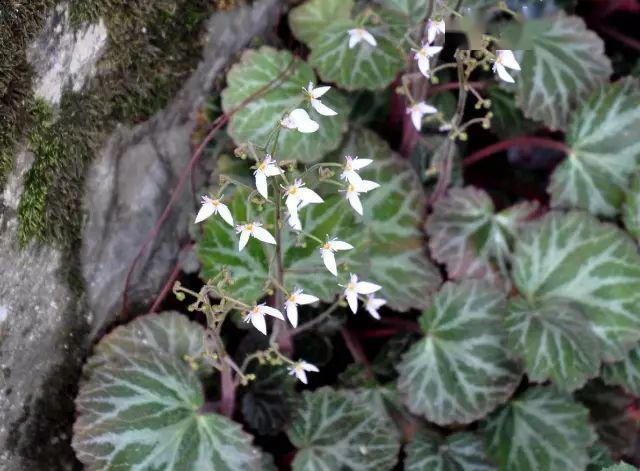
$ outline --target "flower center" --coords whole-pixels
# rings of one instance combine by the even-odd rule
[[[252,224],[248,224],[245,226],[245,230],[250,231],[254,230],[253,229],[253,225]]]
[[[349,184],[347,191],[347,192],[351,193],[355,192],[355,188],[353,184]]]
[[[355,283],[350,282],[349,284],[348,282],[346,289],[351,291],[355,291]]]
[[[321,247],[325,250],[331,250],[331,246],[329,242],[326,243]]]
[[[288,301],[292,302],[293,303],[297,302],[295,301],[296,299],[296,295],[295,294],[291,294],[288,299]]]
[[[297,192],[297,187],[295,186],[290,186],[289,189],[288,193],[291,195],[295,195]]]
[[[263,162],[261,162],[258,166],[258,170],[263,171],[266,169],[266,164]]]
[[[361,38],[364,36],[365,30],[360,28],[356,30],[358,36]]]

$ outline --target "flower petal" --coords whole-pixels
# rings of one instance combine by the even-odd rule
[[[423,102],[421,102],[416,105],[419,110],[422,114],[434,114],[438,112],[437,108],[434,107]]]
[[[284,320],[284,315],[277,309],[269,306],[263,305],[261,308],[262,312],[271,316],[279,319]]]
[[[307,121],[297,123],[297,130],[302,133],[311,133],[316,132],[319,128],[319,124],[312,120],[310,119]]]
[[[298,310],[296,304],[292,302],[290,302],[286,301],[285,306],[287,317],[289,321],[294,328],[297,327],[298,321]]]
[[[319,299],[319,298],[315,296],[307,294],[301,294],[303,293],[296,295],[296,300],[297,304],[301,305],[305,305],[314,303],[320,300]]]
[[[269,177],[279,175],[284,173],[284,171],[276,165],[271,165],[267,166],[264,173]]]
[[[353,159],[351,163],[351,167],[355,170],[359,170],[371,164],[373,161],[372,159],[368,159],[364,158],[365,159]]]
[[[508,73],[505,67],[501,64],[496,64],[495,69],[499,77],[499,78],[508,83],[515,83],[515,81],[513,77]]]
[[[242,251],[246,245],[248,241],[250,236],[250,232],[246,230],[244,230],[240,233],[239,246],[239,251]]]
[[[205,202],[200,209],[196,217],[195,222],[196,223],[198,223],[208,218],[216,212],[216,208],[213,204],[209,202]]]
[[[377,42],[373,35],[364,29],[362,32],[362,38],[373,47],[377,46]]]
[[[334,254],[331,250],[323,249],[321,252],[321,256],[324,263],[329,272],[336,276],[337,276],[337,268]]]
[[[233,218],[231,213],[227,206],[224,204],[220,203],[218,206],[218,212],[222,219],[230,225],[233,226],[234,224]]]
[[[363,215],[363,209],[362,204],[358,195],[356,192],[348,192],[347,194],[347,198],[349,203],[352,207],[359,215]]]
[[[304,361],[301,361],[300,363],[303,369],[303,370],[311,372],[319,372],[320,370],[314,365]]]
[[[354,314],[357,312],[358,302],[357,294],[355,291],[351,290],[346,290],[345,295],[347,301],[350,308]]]
[[[359,294],[370,294],[375,292],[381,289],[381,286],[376,284],[364,281],[360,281],[362,282],[357,282],[356,285],[355,291]]]
[[[340,251],[353,249],[354,247],[350,244],[343,241],[335,240],[329,242],[331,249],[335,251]]]
[[[296,369],[295,372],[296,377],[303,383],[306,384],[308,383],[306,372],[302,369]]]
[[[308,188],[302,188],[298,189],[302,203],[306,205],[309,204],[315,204],[322,203],[325,201],[317,193],[312,190]]]
[[[416,110],[412,110],[411,113],[411,120],[416,130],[420,132],[422,124],[422,119],[423,115],[420,111]]]
[[[249,316],[251,316],[251,322],[254,327],[264,335],[268,334],[267,333],[266,321],[263,314],[259,313],[253,313]]]
[[[314,88],[311,92],[312,97],[316,99],[320,98],[322,96],[330,90],[331,86],[322,86],[320,87]]]
[[[424,56],[419,56],[417,57],[418,67],[423,76],[427,77],[428,79],[430,76],[430,62],[428,58]]]
[[[253,227],[252,234],[255,238],[263,242],[275,245],[276,241],[274,237],[266,230],[264,228],[260,227],[254,225]]]
[[[355,187],[357,192],[362,193],[366,193],[370,191],[379,187],[381,186],[376,182],[367,180],[360,180],[362,181],[358,184],[353,186]]]
[[[298,215],[297,210],[296,213],[292,214],[293,213],[289,213],[288,222],[290,226],[293,230],[300,231],[302,230],[301,222]]]
[[[334,116],[338,114],[338,113],[327,106],[317,99],[312,99],[311,102],[312,107],[320,114],[326,116]]]
[[[521,70],[521,68],[515,57],[513,51],[509,50],[500,50],[499,52],[500,62],[503,66],[519,71]]]
[[[268,200],[268,191],[267,178],[266,174],[261,171],[256,171],[255,175],[255,179],[256,187],[261,196]]]

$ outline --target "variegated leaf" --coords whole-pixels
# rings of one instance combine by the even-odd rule
[[[506,340],[502,323],[505,307],[503,293],[481,281],[469,280],[458,283],[446,283],[434,297],[432,305],[421,316],[420,323],[425,336],[406,353],[398,367],[399,374],[398,387],[405,397],[405,403],[412,412],[440,425],[455,423],[468,423],[481,418],[510,396],[518,384],[521,375],[519,367],[509,359],[505,346]]]
[[[455,433],[444,438],[433,432],[423,429],[415,435],[406,447],[405,471],[492,471],[498,469],[487,456],[484,448],[484,444],[481,438],[470,432],[463,432]]]
[[[526,21],[513,26],[505,35],[518,38],[511,48],[523,51],[520,61],[522,72],[516,76],[517,102],[522,109],[526,117],[543,122],[552,128],[564,129],[569,121],[570,113],[601,84],[607,81],[612,72],[610,61],[605,54],[603,41],[593,32],[587,29],[581,18],[560,13],[553,17]]]
[[[505,321],[510,349],[524,360],[526,370],[530,380],[537,382],[543,382],[550,379],[561,389],[571,391],[583,385],[587,379],[598,375],[600,362],[600,341],[592,329],[589,320],[581,313],[580,308],[570,303],[556,301],[548,303],[530,303],[521,298],[515,298],[509,304],[508,314]]]
[[[301,41],[308,44],[318,36],[334,21],[341,19],[347,20],[351,18],[351,12],[354,6],[354,0],[308,0],[289,11],[289,25],[295,37]]]
[[[628,351],[622,360],[616,362],[604,364],[602,370],[602,378],[607,384],[620,386],[636,396],[640,396],[640,344],[636,344],[632,349]]]
[[[623,219],[624,225],[628,232],[638,240],[640,240],[640,174],[636,173],[632,178],[628,189],[625,196],[625,200],[623,208]]]
[[[483,190],[472,187],[450,189],[446,195],[434,204],[433,211],[427,220],[425,228],[430,238],[429,243],[432,255],[437,261],[446,265],[448,273],[451,279],[480,278],[496,280],[502,275],[506,277],[510,260],[512,243],[522,222],[532,216],[537,208],[536,204],[525,202],[496,213],[492,199]]]
[[[621,209],[630,178],[640,159],[640,141],[638,137],[640,130],[640,86],[637,81],[629,79],[601,88],[572,118],[567,137],[567,143],[570,148],[570,154],[558,167],[552,175],[548,190],[551,196],[551,205],[557,207],[573,207],[587,210],[594,214],[608,216],[616,215]]]
[[[627,350],[640,339],[640,257],[633,241],[622,231],[612,225],[602,223],[587,214],[579,212],[551,212],[540,220],[530,224],[518,239],[513,260],[513,282],[523,297],[532,302],[543,303],[550,307],[571,304],[590,321],[592,330],[600,338],[602,359],[609,361],[623,358]]]
[[[292,465],[293,471],[317,471],[347,469],[354,471],[389,470],[393,468],[398,458],[399,444],[398,437],[389,433],[389,423],[377,414],[372,414],[367,404],[355,400],[351,394],[324,388],[311,392],[304,392],[303,401],[287,432],[289,439],[298,450]]]
[[[239,62],[232,67],[227,75],[228,86],[222,93],[222,105],[225,113],[239,108],[230,119],[228,131],[237,144],[250,142],[257,145],[265,146],[272,132],[277,132],[280,121],[286,112],[299,107],[306,107],[311,118],[320,124],[320,128],[317,132],[305,134],[295,130],[282,128],[278,134],[277,147],[277,155],[284,159],[294,159],[304,162],[314,162],[320,160],[324,154],[336,148],[339,144],[341,136],[347,126],[348,106],[345,99],[338,91],[330,90],[321,100],[339,113],[337,116],[322,116],[309,106],[302,89],[310,82],[318,84],[313,70],[303,61],[293,56],[290,52],[265,46],[257,50],[248,50],[243,53]]]
[[[528,389],[491,415],[487,420],[484,430],[487,441],[487,451],[497,462],[500,470],[539,471],[583,471],[589,461],[588,449],[595,440],[596,436],[588,420],[588,412],[586,408],[572,401],[570,396],[560,393],[550,387],[537,386]]]
[[[132,355],[102,364],[90,371],[90,377],[82,386],[76,401],[79,416],[74,426],[73,446],[78,458],[89,470],[126,469],[130,471],[156,469],[171,471],[188,470],[260,470],[260,454],[251,444],[251,437],[242,431],[239,425],[218,414],[203,412],[204,399],[200,382],[194,372],[179,360],[169,355],[150,350],[143,355]]]

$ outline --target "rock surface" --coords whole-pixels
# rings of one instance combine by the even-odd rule
[[[216,13],[207,24],[207,39],[202,61],[171,103],[149,121],[131,128],[120,127],[110,136],[92,164],[87,178],[85,203],[87,214],[79,263],[68,254],[54,248],[31,245],[21,250],[16,246],[17,209],[22,188],[22,178],[33,162],[32,154],[22,151],[0,201],[0,470],[75,469],[79,467],[69,446],[73,407],[81,365],[98,335],[111,325],[120,309],[126,273],[143,241],[168,202],[173,188],[190,158],[192,150],[191,135],[196,125],[196,111],[204,101],[216,76],[222,73],[238,51],[253,38],[266,32],[274,22],[279,6],[278,0],[260,0],[234,10]],[[188,234],[188,222],[194,211],[194,195],[186,188],[134,272],[129,297],[132,306],[142,307],[151,300],[165,281]],[[62,47],[66,70],[75,69],[79,74],[55,73],[40,94],[55,103],[56,91],[67,85],[80,86],[94,66],[101,49],[78,48],[77,40],[66,44],[56,22],[51,21],[39,39],[38,54],[31,54],[35,70],[44,73],[36,82],[37,87],[47,74],[60,69],[42,51],[59,54]],[[84,291],[72,288],[70,281],[80,273],[84,279]],[[64,23],[64,16],[59,10],[55,15]]]

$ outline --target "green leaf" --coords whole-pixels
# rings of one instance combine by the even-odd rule
[[[284,128],[280,130],[277,143],[277,155],[284,159],[294,159],[304,162],[314,162],[320,160],[324,154],[336,148],[339,144],[342,133],[346,130],[349,111],[344,97],[334,90],[330,90],[323,98],[324,102],[338,112],[338,116],[322,116],[305,104],[306,100],[302,88],[307,87],[309,82],[317,83],[314,72],[306,63],[295,57],[289,52],[265,46],[257,50],[248,50],[243,53],[239,62],[232,67],[227,75],[228,86],[222,93],[222,106],[226,113],[241,107],[230,119],[228,132],[237,144],[249,142],[262,146],[266,144],[269,136],[279,125],[280,120],[286,111],[303,106],[307,108],[312,119],[320,124],[319,132],[304,134],[297,131]],[[259,94],[267,86],[267,91]]]
[[[382,4],[388,8],[400,12],[410,23],[415,24],[422,22],[421,21],[425,18],[428,11],[428,6],[429,0],[382,0]]]
[[[289,14],[289,24],[293,34],[299,40],[308,44],[323,32],[333,22],[337,20],[346,20],[350,19],[354,4],[354,0],[309,0],[292,9]]]
[[[591,447],[590,452],[590,462],[587,467],[587,471],[600,471],[605,468],[614,464],[610,451],[607,446],[601,443],[597,442]]]
[[[620,462],[616,464],[602,469],[602,471],[636,471],[639,469],[627,463],[623,462]]]
[[[602,223],[587,214],[579,212],[551,212],[525,229],[517,242],[513,259],[513,282],[523,297],[531,302],[537,302],[560,308],[571,304],[590,321],[593,330],[601,341],[602,359],[609,361],[623,358],[627,350],[640,339],[640,257],[632,240],[622,231],[612,225]]]
[[[375,9],[379,21],[375,22],[370,17],[363,27],[375,37],[378,46],[373,47],[363,40],[352,48],[348,47],[349,38],[348,30],[359,27],[355,20],[339,19],[335,21],[313,40],[309,44],[311,51],[309,62],[317,71],[321,78],[327,82],[334,82],[346,90],[365,89],[374,90],[383,88],[390,84],[405,66],[404,53],[399,47],[403,40],[406,24],[397,14],[389,10]]]
[[[540,126],[524,117],[521,110],[517,107],[514,95],[508,91],[498,86],[492,86],[487,89],[488,99],[491,99],[491,112],[494,114],[491,122],[491,130],[501,138],[506,139],[528,134],[532,132]]]
[[[89,379],[82,386],[76,401],[79,416],[74,426],[73,446],[78,458],[88,469],[97,470],[128,469],[133,471],[154,469],[171,470],[218,470],[259,469],[260,454],[251,444],[251,437],[242,431],[239,425],[218,414],[201,412],[204,402],[201,384],[194,372],[176,358],[150,350],[141,355],[133,355],[100,365],[92,371]]]
[[[523,359],[529,379],[536,382],[543,382],[550,379],[561,389],[571,391],[581,386],[591,377],[598,376],[600,361],[600,342],[587,319],[577,307],[570,303],[555,301],[551,303],[529,304],[525,299],[515,298],[509,304],[508,314],[505,322],[508,333],[508,340],[511,350],[518,353]]]
[[[627,230],[636,240],[640,239],[640,174],[635,173],[632,178],[631,183],[625,195],[625,200],[622,213],[624,225]]]
[[[636,396],[640,396],[640,344],[636,344],[632,349],[628,351],[623,359],[616,362],[603,364],[602,373],[602,377],[605,382],[610,385],[616,385],[622,387]]]
[[[229,225],[217,216],[213,216],[203,223],[203,233],[197,244],[197,254],[202,264],[201,276],[205,281],[216,277],[225,266],[229,271],[234,282],[228,289],[229,294],[233,297],[249,304],[263,297],[265,284],[267,283],[269,274],[268,259],[260,242],[251,237],[243,251],[238,252],[238,236],[234,228]],[[238,190],[232,194],[231,201],[227,201],[230,210],[234,219],[237,223],[246,222],[248,218],[247,209],[251,204],[247,200],[248,194],[246,190]],[[273,224],[273,220],[266,220],[259,216],[255,216],[259,209],[255,205],[251,205],[252,214],[265,224]],[[273,225],[267,229],[272,230]]]
[[[533,214],[538,206],[527,202],[516,205],[497,213],[491,198],[483,190],[472,187],[450,189],[444,197],[439,199],[434,205],[432,213],[427,220],[425,229],[430,238],[429,244],[433,258],[446,266],[449,277],[453,279],[480,278],[498,281],[500,274],[507,275],[512,242],[521,223]]]
[[[379,284],[383,287],[379,295],[387,299],[390,307],[399,311],[405,311],[411,308],[424,308],[428,303],[428,295],[436,290],[442,281],[437,269],[429,260],[424,251],[424,238],[421,229],[424,211],[424,193],[417,177],[406,161],[401,159],[374,132],[359,128],[349,133],[340,148],[333,155],[334,160],[343,161],[345,154],[374,159],[373,163],[360,172],[362,177],[379,183],[381,187],[361,196],[364,212],[362,219],[366,231],[361,237],[370,242],[354,252],[352,259],[357,272],[362,278]]]
[[[486,456],[483,441],[473,433],[465,432],[455,433],[443,439],[437,434],[424,429],[416,434],[408,444],[406,448],[405,471],[421,471],[425,470],[440,471],[489,471],[497,469]]]
[[[523,51],[520,64],[523,71],[516,76],[517,102],[526,117],[543,122],[552,128],[565,129],[571,113],[581,101],[591,94],[599,85],[607,81],[612,72],[610,61],[605,54],[603,41],[593,32],[587,29],[582,19],[576,16],[567,16],[563,12],[553,17],[527,21],[513,26],[512,30],[504,32],[506,36],[520,36],[514,46],[509,48]]]
[[[630,178],[640,159],[640,142],[637,138],[640,127],[640,87],[635,80],[624,80],[602,88],[572,117],[567,137],[567,143],[570,148],[570,154],[557,168],[552,175],[548,190],[551,196],[551,205],[555,207],[574,207],[584,209],[594,214],[609,216],[616,215],[621,209]]]
[[[183,362],[187,356],[193,359],[203,373],[211,372],[211,366],[203,366],[202,355],[205,350],[204,340],[205,331],[201,324],[190,321],[186,316],[174,311],[168,311],[157,314],[150,314],[138,317],[129,323],[119,326],[102,338],[95,348],[94,353],[89,359],[86,368],[91,370],[112,362],[125,360],[132,355],[143,355],[150,351],[166,354]]]
[[[298,451],[292,465],[294,471],[306,471],[347,469],[355,471],[388,470],[394,467],[398,459],[399,443],[396,436],[389,433],[388,422],[376,414],[371,414],[367,404],[354,400],[351,394],[332,390],[328,388],[322,388],[312,392],[304,392],[302,404],[287,433],[289,438]]]
[[[494,413],[487,420],[484,431],[487,439],[487,452],[498,462],[500,470],[537,471],[583,471],[589,461],[588,449],[595,439],[595,434],[588,420],[588,411],[582,406],[572,401],[570,397],[560,393],[549,387],[538,386],[530,388]]]
[[[420,323],[425,336],[406,353],[398,367],[399,374],[398,388],[405,396],[405,403],[412,412],[440,425],[455,423],[468,423],[481,418],[510,396],[520,380],[519,367],[507,357],[502,324],[504,309],[504,295],[498,290],[481,281],[470,280],[459,283],[446,283],[434,297],[432,305],[420,316]]]

